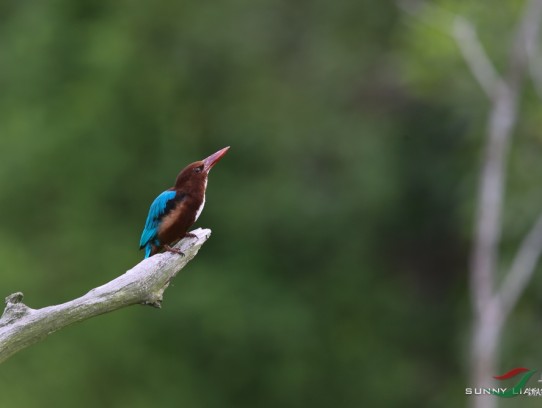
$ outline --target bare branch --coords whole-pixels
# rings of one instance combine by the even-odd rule
[[[527,68],[527,52],[528,44],[534,44],[537,40],[542,10],[542,0],[530,0],[527,4],[515,35],[515,39],[510,51],[509,64],[506,74],[497,87],[492,102],[488,123],[487,138],[478,192],[475,233],[470,269],[471,283],[471,298],[474,309],[473,329],[471,348],[471,372],[473,383],[477,386],[484,384],[492,387],[491,378],[498,364],[498,350],[501,333],[506,322],[506,318],[529,281],[540,253],[538,249],[542,226],[537,223],[520,248],[511,271],[507,276],[500,292],[494,292],[494,284],[502,222],[502,212],[509,147],[513,129],[517,121],[518,101]],[[472,400],[473,407],[482,408],[492,408],[497,404],[494,398],[478,398]]]
[[[523,42],[527,56],[534,53],[537,47],[540,28],[540,16],[542,12],[542,3],[538,0],[531,0],[528,5],[521,24],[518,42],[518,49],[519,47],[519,43]]]
[[[452,34],[461,52],[463,57],[471,72],[479,84],[490,100],[494,98],[496,90],[500,83],[501,79],[495,68],[484,49],[479,39],[475,28],[468,20],[461,16],[457,15],[454,20]]]
[[[527,0],[521,19],[518,23],[513,43],[510,50],[508,67],[504,75],[500,77],[487,55],[472,25],[461,17],[421,0],[396,0],[399,7],[407,13],[418,18],[423,22],[453,36],[472,74],[490,100],[491,106],[488,118],[486,140],[478,190],[474,239],[470,265],[471,297],[474,311],[471,350],[471,373],[474,386],[491,386],[498,360],[498,351],[501,333],[506,322],[506,318],[517,302],[532,276],[542,250],[542,215],[520,247],[516,258],[499,291],[495,291],[495,274],[497,267],[502,224],[502,214],[509,147],[518,114],[519,97],[525,74],[529,69],[539,93],[542,97],[542,65],[534,65],[541,60],[535,59],[542,13],[542,0]],[[496,403],[495,398],[474,398],[471,403],[478,408],[493,408]]]
[[[526,5],[522,19],[519,24],[511,51],[509,65],[506,75],[497,88],[489,117],[487,139],[478,193],[474,247],[471,262],[471,280],[472,298],[477,312],[482,313],[483,307],[489,303],[494,292],[494,275],[501,232],[501,218],[508,151],[513,128],[517,120],[518,99],[526,69],[527,61],[525,44],[533,44],[537,39],[542,11],[542,0],[532,0]]]
[[[535,90],[540,98],[542,99],[542,57],[540,54],[538,47],[540,26],[535,23],[537,22],[531,22],[526,29],[530,31],[530,33],[526,33],[524,46],[525,46],[526,55],[528,68]],[[536,14],[536,11],[532,14]]]
[[[509,271],[506,275],[499,293],[499,297],[501,302],[501,312],[505,318],[515,306],[519,298],[527,286],[532,277],[535,270],[542,251],[542,213],[521,244]]]
[[[537,45],[540,28],[540,22],[542,11],[542,0],[530,0],[525,7],[522,19],[517,29],[513,45],[511,51],[509,67],[507,80],[510,86],[513,86],[517,83],[521,82],[525,72],[528,67],[529,55],[534,55]]]
[[[426,2],[422,0],[397,0],[398,6],[405,12],[413,16],[418,18],[426,24],[452,37],[455,41],[465,61],[473,76],[477,81],[484,92],[491,101],[494,97],[497,89],[501,82],[501,78],[486,52],[478,36],[474,25],[462,16]]]
[[[529,53],[529,71],[532,82],[536,92],[539,98],[542,99],[542,57],[537,50],[533,50],[532,53]]]
[[[501,232],[501,219],[505,177],[510,138],[517,115],[517,107],[518,89],[510,89],[505,84],[498,87],[488,121],[488,133],[478,191],[474,245],[471,261],[471,296],[477,313],[481,315],[484,309],[490,302],[493,295],[495,266],[497,261],[497,253]]]
[[[519,298],[525,289],[533,274],[542,251],[542,213],[521,244],[510,269],[506,275],[502,285],[496,296],[501,303],[501,313],[506,317],[515,306]],[[509,82],[510,86],[520,86],[522,73],[527,68],[533,76],[534,60],[537,56],[536,52],[542,15],[542,0],[531,0],[526,7],[523,18],[517,32],[514,47],[511,54],[512,60],[510,64]],[[538,82],[534,77],[535,87],[542,86],[542,82]],[[542,87],[538,91],[542,97]]]
[[[188,262],[194,258],[200,248],[210,236],[210,229],[199,229],[192,231],[195,237],[183,239],[176,247],[183,251],[184,257],[167,252],[144,260],[121,276],[99,287],[93,289],[83,296],[68,302],[35,310],[30,308],[22,303],[23,293],[16,293],[6,298],[6,307],[3,314],[0,318],[0,363],[15,353],[43,339],[52,333],[70,324],[84,320],[134,304],[144,304],[156,307],[161,307],[163,293],[168,286],[170,281]]]

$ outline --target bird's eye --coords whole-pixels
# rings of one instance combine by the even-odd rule
[[[194,168],[194,173],[201,173],[203,169],[203,166],[199,166],[199,167]]]

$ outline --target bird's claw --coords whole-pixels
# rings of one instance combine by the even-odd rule
[[[171,247],[168,245],[164,245],[164,248],[169,252],[171,252],[180,255],[182,257],[186,256],[185,255],[180,249]]]

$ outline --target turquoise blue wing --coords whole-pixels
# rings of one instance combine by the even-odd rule
[[[158,245],[157,238],[158,231],[162,218],[172,209],[177,197],[177,192],[168,190],[163,192],[155,199],[151,205],[140,240],[140,249],[146,247],[146,257],[150,256],[151,244]]]

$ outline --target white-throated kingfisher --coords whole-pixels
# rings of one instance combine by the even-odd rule
[[[185,167],[178,175],[174,186],[163,192],[155,199],[151,205],[140,241],[140,249],[145,249],[145,259],[163,249],[183,255],[181,251],[171,246],[184,237],[189,235],[188,230],[200,216],[204,206],[208,175],[212,167],[225,155],[229,148],[228,146],[211,155],[203,160],[192,163]]]

